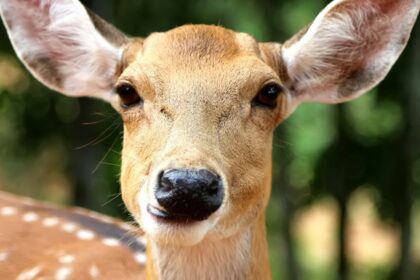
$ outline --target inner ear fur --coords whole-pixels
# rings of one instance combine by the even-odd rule
[[[330,3],[318,16],[312,24],[306,27],[282,46],[281,53],[287,86],[297,101],[319,101],[329,103],[337,103],[353,99],[375,86],[386,76],[406,45],[420,8],[420,0],[337,0]]]
[[[113,86],[116,79],[116,74],[120,68],[123,50],[129,39],[121,32],[91,11],[87,10],[78,0],[46,0],[40,1],[0,0],[0,13],[14,48],[20,59],[36,78],[52,89],[70,96],[90,96],[106,100],[110,100]]]

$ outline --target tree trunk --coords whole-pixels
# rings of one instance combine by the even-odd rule
[[[349,279],[349,268],[347,256],[346,245],[347,236],[346,236],[348,220],[347,197],[338,198],[339,212],[339,221],[338,244],[338,267],[337,280],[345,280]]]

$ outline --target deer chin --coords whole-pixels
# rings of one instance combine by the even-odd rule
[[[137,220],[143,230],[154,242],[174,245],[179,246],[192,246],[196,245],[211,235],[211,231],[215,228],[220,216],[220,209],[206,219],[194,221],[187,218],[179,217],[173,217],[160,208],[155,200],[149,198],[145,192],[139,192],[137,200],[140,206],[140,212],[137,218]]]

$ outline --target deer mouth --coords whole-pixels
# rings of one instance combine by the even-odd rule
[[[177,211],[170,211],[145,195],[138,195],[138,201],[140,208],[138,219],[138,222],[140,226],[148,236],[151,236],[154,242],[169,243],[181,246],[191,246],[197,244],[202,241],[205,237],[215,226],[219,218],[220,214],[216,213],[212,215],[203,216],[199,217],[190,215],[197,211],[190,211],[185,213],[181,213]]]
[[[192,215],[185,215],[173,213],[168,212],[163,209],[155,207],[149,204],[148,204],[146,209],[148,213],[156,219],[161,222],[170,223],[186,224],[190,224],[206,220],[209,216],[201,216],[190,214]]]

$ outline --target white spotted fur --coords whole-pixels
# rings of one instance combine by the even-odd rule
[[[62,226],[62,230],[68,233],[72,233],[77,229],[77,225],[74,223],[68,222],[70,223],[67,223]]]
[[[64,267],[60,267],[56,272],[55,276],[55,280],[68,280],[71,275],[73,271],[73,269],[69,267],[65,266]]]
[[[64,255],[59,257],[59,262],[62,264],[69,264],[74,262],[75,261],[75,257],[72,255]]]
[[[120,245],[120,241],[114,238],[103,238],[102,241],[103,244],[107,246],[112,247],[118,246]]]
[[[39,219],[39,215],[34,212],[28,212],[23,214],[22,219],[24,222],[28,222],[28,223],[37,221]]]
[[[82,240],[91,240],[95,238],[95,233],[92,231],[83,229],[79,229],[76,234],[77,238],[81,239]]]
[[[48,218],[44,218],[44,221],[43,219],[42,224],[46,227],[51,227],[55,226],[59,224],[59,219],[54,217],[46,217]]]
[[[100,272],[99,268],[95,265],[91,265],[89,268],[89,275],[94,279],[99,278],[100,276]]]
[[[36,266],[32,268],[24,271],[17,276],[16,280],[30,280],[34,279],[42,272],[43,268],[42,266]]]
[[[7,251],[0,251],[0,262],[4,262],[9,258],[9,254],[11,254]]]
[[[17,212],[16,208],[8,206],[4,207],[3,206],[0,210],[0,215],[3,216],[11,216],[16,214]]]

